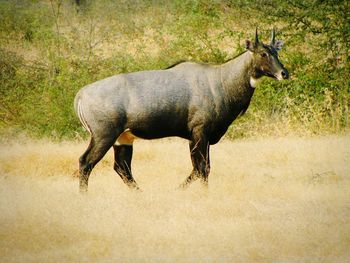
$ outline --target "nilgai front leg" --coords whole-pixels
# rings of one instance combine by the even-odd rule
[[[199,178],[204,186],[208,187],[208,178],[210,170],[209,150],[210,146],[208,141],[205,136],[197,136],[192,139],[189,144],[190,148],[191,159],[193,167],[191,174],[186,179],[180,186],[180,188],[187,188],[191,183]]]

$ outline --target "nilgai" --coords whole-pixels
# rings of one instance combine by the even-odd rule
[[[210,145],[216,144],[225,133],[232,122],[248,108],[258,80],[265,75],[279,80],[288,79],[289,73],[279,60],[278,53],[284,42],[275,41],[275,31],[272,30],[271,44],[267,45],[259,41],[257,30],[255,34],[255,42],[246,40],[246,51],[234,58],[220,65],[186,62],[179,63],[164,70],[155,70],[130,73],[116,75],[96,82],[86,86],[79,91],[74,102],[76,112],[82,124],[91,135],[91,140],[86,152],[79,158],[80,184],[80,191],[87,191],[89,175],[94,167],[113,145],[115,157],[114,169],[129,187],[139,189],[132,175],[131,166],[134,138],[151,139],[176,136],[189,140],[190,153],[193,169],[191,173],[180,186],[185,188],[196,179],[200,178],[204,185],[208,185],[208,177],[210,168],[209,155]]]

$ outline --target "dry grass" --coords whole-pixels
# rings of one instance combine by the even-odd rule
[[[86,143],[74,142],[54,143],[47,141],[22,141],[2,143],[0,153],[0,257],[2,262],[252,262],[350,262],[350,135],[312,138],[299,138],[293,137],[254,139],[222,142],[212,148],[212,168],[209,191],[203,190],[198,182],[185,191],[174,190],[191,171],[187,143],[181,140],[142,141],[135,143],[134,175],[144,192],[130,192],[112,170],[112,156],[110,152],[96,168],[91,177],[88,195],[78,194],[78,179],[73,176],[77,167],[77,158],[85,149]]]

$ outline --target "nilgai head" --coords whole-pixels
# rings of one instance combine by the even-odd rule
[[[290,77],[288,71],[279,60],[278,53],[281,49],[283,45],[283,42],[279,40],[275,41],[275,28],[272,31],[271,41],[269,45],[263,43],[259,41],[257,29],[256,30],[255,37],[255,41],[246,40],[246,48],[253,54],[253,58],[254,68],[253,77],[257,79],[263,76],[267,76],[278,80],[287,79]]]

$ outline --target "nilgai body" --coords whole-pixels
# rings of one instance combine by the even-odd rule
[[[259,41],[256,30],[255,41],[246,40],[246,51],[240,55],[222,64],[217,65],[189,62],[180,63],[164,70],[143,71],[116,75],[96,82],[86,86],[79,91],[75,98],[75,110],[82,124],[91,135],[91,140],[86,152],[79,158],[80,184],[80,191],[86,191],[88,187],[88,179],[93,168],[103,157],[109,149],[113,146],[115,155],[114,169],[129,187],[139,189],[132,175],[131,168],[134,138],[154,139],[172,136],[176,136],[189,140],[190,153],[193,169],[191,173],[180,186],[185,188],[196,179],[200,178],[204,185],[208,185],[208,177],[210,168],[209,151],[210,145],[216,144],[225,133],[230,125],[238,116],[246,111],[250,103],[257,82],[261,77],[266,76],[280,80],[288,78],[288,72],[279,60],[278,53],[282,45],[282,41],[275,41],[275,31],[273,30],[270,44],[266,45]]]

